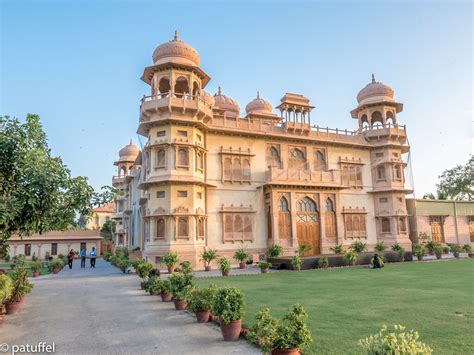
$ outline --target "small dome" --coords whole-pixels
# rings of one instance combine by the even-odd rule
[[[393,101],[394,92],[389,86],[379,82],[376,82],[373,73],[372,75],[372,82],[367,85],[358,93],[357,98],[359,105],[377,102],[384,101]]]
[[[254,113],[272,113],[272,105],[267,101],[259,97],[259,93],[257,91],[257,97],[249,103],[247,104],[246,108],[246,112],[247,114]]]
[[[238,115],[240,112],[240,107],[238,103],[232,99],[222,94],[220,86],[218,89],[218,93],[214,95],[214,98],[215,102],[214,107],[220,109],[227,111],[225,112],[230,112]]]
[[[215,99],[213,95],[203,90],[201,92],[201,97],[204,101],[204,102],[208,104],[212,107],[215,105]]]
[[[129,161],[134,162],[137,157],[140,151],[130,140],[130,143],[124,147],[119,151],[119,161]]]
[[[175,31],[174,39],[159,46],[154,50],[152,58],[155,65],[166,63],[172,63],[196,66],[200,66],[200,58],[198,52],[194,48],[187,44],[181,41],[178,36],[178,32]]]

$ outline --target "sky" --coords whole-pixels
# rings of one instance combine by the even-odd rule
[[[174,30],[178,29],[182,40],[195,48],[200,54],[202,67],[212,78],[205,90],[214,94],[221,85],[223,93],[239,102],[241,109],[256,96],[256,91],[275,106],[287,91],[304,94],[316,108],[312,111],[312,124],[352,130],[357,129],[357,120],[351,119],[349,111],[357,106],[356,95],[370,80],[371,74],[394,89],[396,101],[404,103],[404,111],[398,115],[399,124],[406,124],[411,150],[410,156],[416,197],[435,190],[438,177],[444,170],[467,162],[473,146],[472,122],[472,22],[473,10],[471,1],[194,1],[93,1],[89,0],[47,1],[0,0],[0,114],[24,118],[28,112],[40,115],[53,154],[61,156],[73,175],[85,175],[96,189],[110,184],[119,150],[131,140],[139,146],[144,140],[136,135],[140,98],[150,93],[149,86],[140,80],[144,68],[152,63],[151,54],[158,45],[172,39]]]

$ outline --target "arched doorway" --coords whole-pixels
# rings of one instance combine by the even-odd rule
[[[305,244],[311,246],[311,250],[304,255],[311,255],[320,254],[320,228],[319,215],[316,204],[313,200],[308,197],[305,197],[297,202],[297,237],[299,245]]]

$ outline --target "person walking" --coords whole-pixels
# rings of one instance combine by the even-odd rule
[[[69,269],[72,269],[73,259],[74,261],[75,255],[74,251],[75,250],[71,249],[67,257],[68,259],[68,263]]]
[[[86,247],[85,247],[81,250],[80,254],[81,258],[81,268],[85,268],[86,258]]]
[[[95,268],[96,259],[97,253],[94,247],[92,247],[92,249],[90,253],[90,268]]]

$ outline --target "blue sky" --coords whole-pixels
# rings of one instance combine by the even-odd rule
[[[296,92],[306,95],[316,107],[312,115],[312,123],[335,128],[356,129],[356,123],[348,112],[355,107],[357,92],[369,82],[371,73],[375,73],[377,80],[389,85],[395,90],[396,99],[404,103],[404,112],[398,116],[399,123],[406,124],[412,149],[411,156],[416,196],[434,190],[438,175],[445,169],[466,161],[472,149],[472,5],[469,1],[252,1],[187,2],[180,1],[1,1],[1,31],[0,114],[21,117],[33,112],[40,115],[54,153],[62,156],[74,175],[85,175],[96,188],[110,183],[119,149],[131,139],[138,144],[136,132],[140,96],[149,93],[149,87],[139,79],[144,67],[151,64],[151,54],[156,46],[171,39],[175,28],[179,29],[181,38],[200,52],[202,68],[213,78],[205,90],[214,93],[220,84],[224,93],[238,101],[242,110],[257,92],[276,106],[285,92]]]

